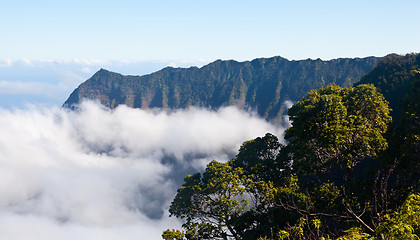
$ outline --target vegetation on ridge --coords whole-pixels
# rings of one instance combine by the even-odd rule
[[[383,94],[385,98],[389,101],[391,109],[393,109],[392,116],[398,120],[401,114],[400,107],[401,102],[411,87],[411,81],[416,70],[420,69],[420,54],[413,54],[402,55],[392,54],[385,57],[381,58],[375,68],[363,77],[357,84],[374,84],[377,88],[379,92]]]
[[[420,73],[415,73],[415,77],[410,80],[411,87],[401,102],[401,120],[392,124],[388,103],[380,93],[371,85],[343,88],[333,85],[311,92],[288,111],[294,123],[286,132],[287,146],[280,144],[277,138],[270,134],[246,142],[242,145],[236,158],[226,163],[210,162],[203,174],[197,173],[186,177],[170,207],[170,215],[184,219],[184,231],[167,229],[161,236],[165,239],[340,239],[418,239],[420,235],[419,159],[420,155]]]
[[[374,57],[350,59],[346,58],[328,61],[314,60],[290,61],[280,57],[262,58],[244,62],[228,61],[216,61],[200,68],[194,67],[185,69],[181,68],[165,68],[157,72],[143,76],[125,76],[107,71],[102,69],[75,90],[70,96],[64,105],[69,107],[80,102],[85,98],[98,100],[106,106],[113,108],[121,104],[125,104],[131,107],[140,108],[184,108],[192,105],[215,108],[227,105],[237,105],[241,107],[251,107],[257,110],[260,116],[270,119],[281,119],[286,108],[283,103],[287,100],[297,101],[312,89],[317,89],[332,84],[347,87],[353,84],[374,67],[379,59]]]
[[[217,61],[202,68],[179,69],[167,68],[153,74],[140,77],[124,76],[102,70],[81,86],[72,94],[66,104],[79,101],[84,97],[99,99],[111,108],[123,103],[136,107],[185,107],[193,105],[218,107],[227,104],[247,105],[257,107],[260,115],[267,118],[274,118],[283,113],[280,106],[285,99],[297,100],[304,97],[288,111],[294,125],[286,131],[287,145],[282,145],[275,136],[269,134],[243,143],[236,157],[227,163],[211,161],[204,172],[186,176],[170,207],[170,215],[184,220],[183,230],[165,230],[161,236],[165,239],[340,239],[420,239],[420,165],[420,74],[417,70],[420,66],[420,54],[409,54],[405,56],[390,55],[381,59],[379,64],[357,83],[344,76],[342,70],[333,69],[329,83],[318,73],[326,69],[320,66],[349,61],[361,65],[352,69],[356,72],[370,64],[360,63],[367,59],[345,59],[325,62],[320,60],[290,61],[279,58],[255,60],[251,62]],[[279,77],[289,71],[294,73],[286,80]]]

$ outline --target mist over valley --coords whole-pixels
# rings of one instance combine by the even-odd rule
[[[0,189],[1,198],[0,205],[0,232],[8,239],[91,239],[99,236],[103,239],[160,239],[162,229],[169,227],[180,227],[180,222],[173,218],[169,219],[167,209],[183,179],[186,174],[204,170],[206,164],[212,160],[226,161],[235,156],[242,142],[271,132],[282,136],[283,128],[269,123],[252,112],[245,112],[233,107],[227,107],[216,110],[201,109],[192,107],[188,109],[168,111],[158,109],[142,110],[121,106],[111,111],[97,103],[88,101],[82,104],[77,112],[55,107],[34,107],[16,110],[0,109],[0,171],[3,179]],[[18,226],[26,231],[17,231]]]

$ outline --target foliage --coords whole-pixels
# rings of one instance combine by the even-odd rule
[[[171,229],[173,230],[168,229],[167,230],[163,232],[162,237],[165,240],[183,240],[185,235],[184,232],[180,231],[181,230],[177,230]]]
[[[420,194],[411,194],[405,201],[398,211],[393,212],[385,215],[383,221],[377,226],[376,231],[376,237],[363,232],[362,228],[354,227],[347,230],[343,231],[345,234],[336,240],[375,240],[384,239],[388,240],[397,239],[403,239],[407,240],[414,239],[419,239],[420,229]]]
[[[387,131],[387,126],[390,121],[388,104],[372,85],[359,85],[358,87],[342,88],[332,85],[317,91],[312,91],[305,97],[294,105],[289,111],[290,118],[293,122],[293,126],[287,130],[285,138],[292,144],[295,165],[301,170],[307,172],[327,172],[336,165],[343,165],[343,168],[353,168],[362,159],[368,157],[375,157],[387,147],[387,142],[383,135]]]
[[[374,238],[370,235],[366,233],[364,233],[362,229],[357,227],[354,227],[344,231],[342,231],[346,234],[338,238],[336,239],[338,240],[374,240]]]
[[[401,100],[405,98],[408,91],[410,90],[411,86],[410,82],[414,75],[414,70],[420,69],[420,54],[415,54],[413,53],[402,56],[395,54],[391,54],[380,59],[379,63],[357,83],[358,85],[363,84],[374,84],[378,89],[390,103],[391,110],[393,108],[392,116],[395,120],[401,118],[402,111],[400,111],[400,106]]]
[[[227,163],[211,162],[203,174],[198,173],[187,176],[170,207],[171,215],[184,219],[185,235],[178,231],[166,231],[166,239],[302,239],[338,239],[343,240],[358,239],[362,240],[391,239],[417,239],[420,232],[420,195],[411,194],[403,203],[398,198],[388,197],[400,193],[395,189],[401,186],[401,175],[410,169],[390,164],[387,159],[389,139],[392,134],[387,133],[391,119],[387,101],[372,85],[361,85],[345,88],[331,85],[316,91],[312,91],[288,111],[294,124],[286,132],[287,146],[281,144],[276,136],[269,134],[243,143],[236,157]],[[414,147],[418,147],[416,140],[419,133],[418,116],[418,87],[420,80],[413,81],[413,88],[404,101],[404,113],[402,120],[405,124],[402,136],[411,140],[403,144],[396,157],[400,165],[404,162],[417,167],[419,156]],[[417,192],[416,186],[419,182],[419,177],[411,174],[411,182],[404,188],[406,192]],[[411,169],[412,173],[419,169]]]
[[[398,211],[392,213],[385,216],[385,220],[378,227],[378,232],[384,235],[386,239],[419,239],[420,233],[420,194],[412,194],[406,200]]]
[[[420,175],[420,162],[418,161],[420,158],[420,72],[416,71],[414,77],[411,82],[411,87],[406,96],[403,100],[401,109],[402,111],[402,116],[401,121],[397,128],[394,131],[393,138],[394,147],[393,149],[397,156],[395,154],[391,155],[398,159],[398,169],[401,173],[400,178],[406,185],[410,186],[419,191],[420,185],[418,176]]]
[[[221,163],[214,161],[208,164],[205,172],[187,176],[184,183],[180,188],[170,208],[171,215],[185,219],[184,229],[187,229],[186,235],[187,239],[206,239],[210,236],[214,239],[234,238],[239,239],[254,239],[264,235],[274,236],[277,228],[273,227],[279,215],[278,209],[274,207],[274,201],[277,191],[272,178],[278,178],[285,169],[279,167],[285,165],[277,162],[280,150],[283,146],[278,141],[277,137],[268,134],[262,138],[258,138],[243,144],[237,158],[227,163]],[[211,230],[202,232],[203,228]],[[267,170],[271,174],[266,174]]]
[[[242,214],[249,203],[244,197],[247,181],[244,177],[242,169],[238,168],[233,169],[226,163],[220,163],[213,160],[207,167],[202,176],[198,173],[194,175],[190,175],[185,178],[185,183],[179,188],[176,196],[170,207],[170,214],[186,220],[185,226],[188,230],[186,235],[192,235],[196,238],[201,239],[222,239],[232,236],[239,240],[239,234],[233,227],[232,219]]]
[[[420,77],[418,71],[420,68],[420,54],[411,53],[404,56],[393,54],[380,59],[380,61],[374,69],[361,79],[358,84],[363,84],[367,83],[374,84],[389,102],[392,109],[393,122],[387,136],[389,144],[389,148],[383,155],[380,160],[386,166],[388,173],[383,175],[383,179],[388,178],[387,191],[387,197],[393,199],[388,206],[394,208],[400,206],[407,196],[413,191],[418,192],[420,189],[420,167],[418,159],[420,159],[420,122],[419,118],[420,114]],[[386,193],[383,190],[381,194]]]
[[[294,174],[299,178],[299,197],[291,198],[289,193],[285,198],[279,198],[282,207],[297,211],[306,217],[315,216],[320,216],[323,224],[328,226],[328,232],[335,234],[351,226],[360,226],[372,234],[381,215],[381,206],[378,205],[380,197],[375,188],[379,180],[375,176],[381,167],[380,161],[375,160],[388,148],[388,142],[385,135],[391,120],[388,104],[382,95],[377,92],[373,85],[362,85],[346,88],[331,85],[317,91],[312,91],[289,110],[289,115],[294,124],[287,130],[285,138],[289,141],[289,153],[292,157]]]
[[[281,162],[279,157],[280,151],[284,146],[279,142],[277,137],[269,133],[264,136],[243,143],[239,150],[238,156],[229,163],[235,168],[242,168],[247,176],[251,177],[254,182],[263,181],[272,181],[279,177],[279,172],[285,169],[290,169],[290,163],[286,160]]]

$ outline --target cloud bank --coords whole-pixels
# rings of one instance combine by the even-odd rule
[[[168,228],[179,228],[181,223],[176,219],[168,218],[167,208],[185,174],[203,170],[206,164],[211,160],[227,161],[236,154],[239,147],[244,141],[263,135],[268,132],[281,136],[283,129],[272,125],[261,119],[255,114],[241,111],[233,107],[222,108],[217,111],[194,108],[169,112],[158,110],[147,110],[133,109],[123,106],[113,110],[108,110],[93,102],[85,102],[77,112],[56,108],[30,108],[23,110],[0,110],[0,174],[3,178],[0,182],[0,230],[3,239],[126,239],[161,239],[161,232]]]

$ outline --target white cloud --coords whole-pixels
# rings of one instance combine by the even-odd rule
[[[96,59],[73,59],[72,62],[76,64],[82,65],[86,65],[90,66],[95,65],[108,65],[112,62],[109,61]]]
[[[29,66],[33,66],[33,61],[27,58],[24,58],[19,61],[21,62],[25,65]]]
[[[166,211],[176,191],[177,186],[187,172],[200,170],[212,159],[226,161],[236,153],[240,145],[245,141],[270,132],[281,136],[283,130],[271,125],[254,114],[241,111],[233,107],[212,111],[194,108],[170,112],[134,109],[122,106],[114,110],[107,110],[91,102],[82,104],[80,111],[72,111],[56,108],[31,108],[24,110],[0,110],[0,174],[2,178],[0,185],[0,230],[4,239],[115,239],[161,239],[161,233],[168,228],[180,228],[180,221],[169,218]]]
[[[116,225],[108,227],[104,227],[92,225],[84,225],[72,223],[68,223],[64,224],[41,216],[31,215],[20,215],[8,212],[2,212],[0,219],[0,231],[2,234],[2,239],[12,240],[33,239],[41,239],[45,240],[54,239],[67,240],[84,239],[88,240],[92,239],[111,240],[131,240],[146,239],[148,240],[161,239],[162,231],[167,229],[168,226],[180,225],[172,219],[168,219],[156,221],[148,219],[140,219],[131,223]]]
[[[287,114],[285,115],[283,115],[283,125],[285,128],[289,128],[292,124],[292,122]],[[288,100],[287,100],[284,102],[284,106],[288,109],[289,109],[295,104],[292,101]]]
[[[12,62],[14,62],[10,59],[0,59],[0,67],[8,67],[12,66]]]

